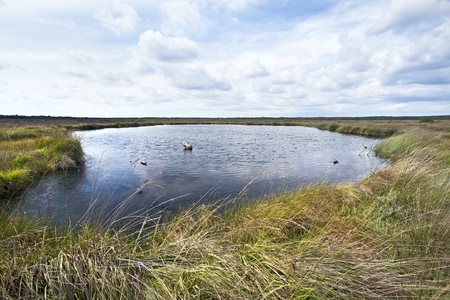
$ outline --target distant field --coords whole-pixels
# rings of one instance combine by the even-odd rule
[[[105,128],[134,127],[142,126],[186,124],[229,124],[252,125],[268,125],[303,126],[316,127],[320,129],[361,135],[372,136],[386,137],[398,132],[403,132],[412,127],[419,126],[428,129],[443,130],[441,129],[450,128],[450,115],[434,116],[390,117],[338,117],[334,118],[318,117],[312,118],[300,117],[284,118],[286,117],[274,118],[268,118],[264,117],[256,118],[158,118],[154,117],[142,118],[84,118],[62,117],[40,116],[4,116],[0,115],[0,127],[47,126],[56,126],[76,130],[87,130]]]

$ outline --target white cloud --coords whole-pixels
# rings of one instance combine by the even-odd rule
[[[286,88],[282,86],[272,85],[264,85],[259,87],[259,91],[264,93],[280,95],[286,93]]]
[[[450,20],[448,20],[446,27],[447,31],[443,32],[440,30],[435,30],[424,35],[407,46],[400,50],[400,52],[403,58],[403,65],[400,71],[411,71],[423,69],[439,69],[445,67],[450,67],[450,31],[448,30],[450,27]]]
[[[67,57],[77,62],[85,65],[89,65],[93,64],[94,60],[93,55],[90,54],[86,52],[77,50],[68,50],[64,47],[62,47],[61,50],[62,54]]]
[[[339,42],[341,46],[337,58],[339,62],[345,64],[347,73],[350,72],[360,73],[368,70],[371,66],[370,62],[371,52],[368,48],[364,49],[364,45],[361,37],[351,36],[346,33],[339,35]]]
[[[116,1],[110,6],[106,6],[98,10],[94,17],[101,23],[101,25],[105,28],[112,31],[117,35],[124,33],[128,33],[132,32],[135,28],[139,20],[138,13],[129,5]]]
[[[9,67],[9,64],[5,63],[0,63],[0,70],[3,70]]]
[[[128,62],[129,66],[134,70],[139,73],[144,74],[149,73],[153,73],[155,70],[150,59],[147,58],[139,55],[134,55]]]
[[[166,16],[167,19],[161,24],[161,32],[166,35],[171,36],[183,36],[188,32],[192,32],[200,29],[201,22],[201,18],[199,10],[197,5],[188,1],[163,1],[160,5],[162,11]]]
[[[218,73],[214,73],[206,68],[201,64],[197,62],[194,63],[186,64],[172,74],[170,74],[173,82],[177,87],[188,90],[215,90],[228,91],[232,89],[232,87],[230,83],[222,78]]]
[[[249,7],[250,6],[256,6],[260,3],[264,3],[266,1],[262,0],[216,0],[214,1],[210,1],[209,5],[215,5],[221,7],[225,7],[233,11],[241,11]]]
[[[247,77],[253,78],[270,76],[270,73],[265,66],[261,63],[259,59],[255,59],[252,63],[249,64],[243,72],[243,75]]]
[[[299,83],[301,78],[304,78],[305,74],[305,70],[301,68],[299,68],[293,67],[295,68],[291,68],[279,70],[273,74],[271,74],[272,81],[274,84],[285,85],[290,85],[297,84]]]
[[[67,67],[67,66],[62,68],[63,71],[70,75],[77,77],[89,79],[90,77],[90,76],[86,70],[82,68],[78,67]]]
[[[189,61],[197,58],[199,54],[197,44],[185,37],[165,37],[159,31],[155,32],[151,30],[148,30],[140,35],[138,45],[138,51],[143,55],[155,56],[160,61],[172,62]]]
[[[426,32],[416,39],[403,41],[400,46],[393,42],[380,49],[377,53],[373,55],[373,60],[377,62],[378,66],[378,74],[381,81],[387,85],[424,84],[443,84],[448,83],[450,71],[450,45],[448,42],[450,39],[450,19],[443,24]]]
[[[450,2],[446,0],[392,0],[389,9],[383,17],[372,25],[366,33],[370,35],[379,34],[391,30],[399,33],[404,30],[411,27],[415,27],[421,31],[430,29],[443,21],[450,13]]]

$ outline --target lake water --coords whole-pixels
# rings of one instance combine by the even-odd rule
[[[314,183],[358,182],[369,173],[384,166],[387,162],[374,156],[372,148],[380,140],[319,130],[314,128],[287,126],[197,125],[171,125],[76,132],[82,143],[86,156],[86,161],[79,169],[46,176],[28,190],[14,208],[17,213],[43,218],[50,218],[56,223],[74,223],[83,218],[106,219],[112,214],[114,218],[147,213],[174,212],[197,203],[236,201],[241,201]],[[193,145],[193,151],[183,149],[183,141]],[[339,160],[337,164],[333,163],[334,159]]]

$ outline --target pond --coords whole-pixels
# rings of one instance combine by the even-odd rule
[[[319,130],[314,128],[291,126],[198,125],[170,125],[74,132],[81,142],[86,155],[86,162],[77,170],[56,173],[46,176],[28,189],[22,198],[13,208],[16,213],[41,218],[48,218],[58,224],[68,223],[73,224],[83,219],[97,220],[118,219],[134,215],[156,215],[160,212],[172,213],[199,203],[222,203],[242,201],[315,183],[357,182],[371,172],[386,165],[386,161],[375,156],[372,148],[380,140]],[[184,150],[183,141],[193,145],[193,150]]]

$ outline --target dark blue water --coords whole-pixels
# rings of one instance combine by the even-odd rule
[[[246,201],[251,198],[315,183],[357,182],[369,173],[384,165],[385,161],[375,157],[371,149],[379,140],[356,136],[346,135],[304,127],[217,125],[172,125],[75,132],[76,136],[80,138],[86,155],[86,162],[78,170],[49,175],[31,187],[15,208],[18,213],[51,219],[58,223],[76,222],[82,218],[105,218],[111,214],[115,217],[161,211],[171,212],[188,207],[195,203],[234,201]],[[183,141],[193,145],[193,151],[183,149]],[[334,164],[335,158],[340,163]]]

